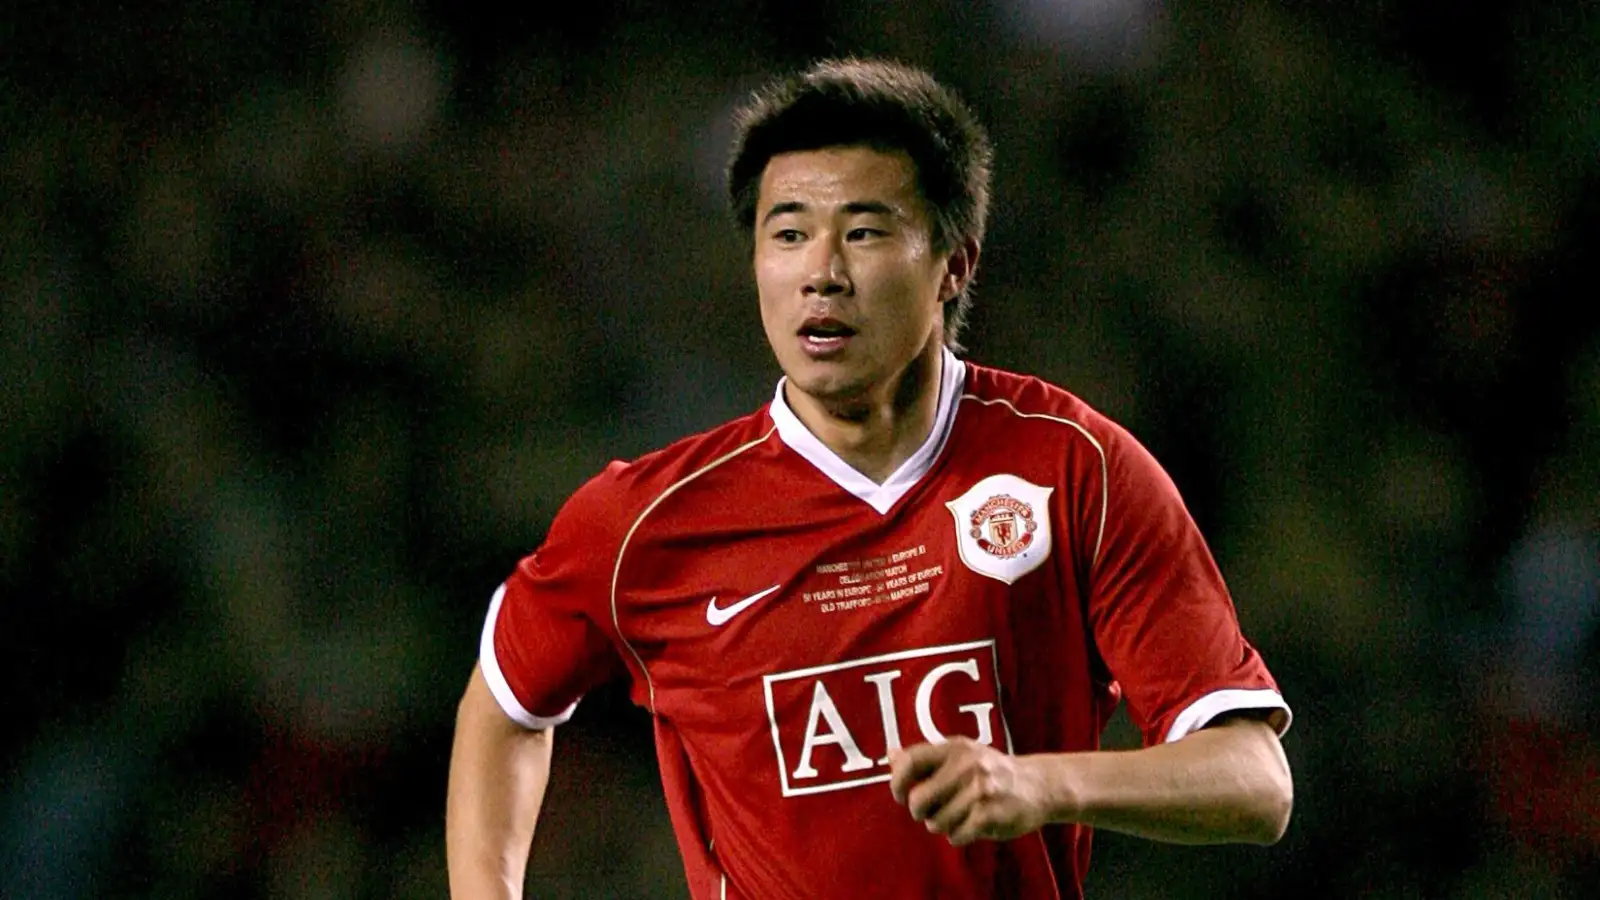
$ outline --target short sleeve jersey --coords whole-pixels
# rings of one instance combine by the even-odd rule
[[[1178,740],[1233,710],[1265,711],[1282,731],[1290,710],[1258,653],[1242,635],[1225,583],[1169,476],[1131,435],[1069,393],[1039,380],[965,363],[945,353],[936,423],[922,448],[881,485],[854,471],[806,429],[784,402],[783,386],[762,410],[628,464],[614,463],[576,492],[557,516],[543,545],[519,564],[491,602],[479,656],[486,679],[505,713],[529,728],[563,723],[586,691],[614,676],[628,679],[633,700],[651,712],[663,787],[694,898],[1081,897],[1091,835],[1080,825],[1054,825],[1012,841],[954,847],[913,820],[888,791],[890,751],[959,734],[1016,754],[1093,750],[1118,700],[1124,700],[1147,745]]]

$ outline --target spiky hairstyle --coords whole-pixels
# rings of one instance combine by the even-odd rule
[[[947,252],[969,239],[982,243],[989,203],[992,149],[988,136],[969,108],[925,71],[894,62],[848,58],[824,60],[799,73],[779,78],[759,90],[736,117],[736,135],[726,176],[729,200],[737,222],[748,233],[753,231],[761,177],[769,161],[778,154],[840,146],[863,146],[906,153],[915,167],[918,190],[933,214],[933,241],[936,251]],[[968,289],[945,303],[945,343],[955,349],[972,303]]]

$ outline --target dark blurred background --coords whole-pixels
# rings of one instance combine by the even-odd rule
[[[473,661],[489,594],[588,474],[763,403],[778,374],[761,337],[748,264],[720,196],[730,112],[768,74],[836,53],[887,54],[929,67],[974,105],[997,141],[996,198],[968,343],[973,359],[1054,379],[1128,426],[1170,467],[1229,577],[1247,633],[1263,651],[1298,714],[1285,746],[1297,774],[1297,816],[1274,848],[1171,848],[1103,833],[1087,888],[1097,898],[1574,898],[1600,896],[1600,314],[1594,284],[1600,221],[1600,10],[1588,2],[1229,3],[1086,0],[648,4],[602,0],[548,9],[389,1],[109,3],[11,1],[0,18],[0,895],[10,899],[443,897],[443,796],[454,706]],[[556,776],[533,854],[530,896],[654,898],[684,895],[644,719],[615,687],[592,695],[558,736]]]

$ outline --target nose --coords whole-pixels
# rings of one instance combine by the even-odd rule
[[[844,254],[836,239],[816,241],[810,262],[810,273],[802,286],[802,293],[808,296],[814,295],[827,296],[853,293],[853,288]]]

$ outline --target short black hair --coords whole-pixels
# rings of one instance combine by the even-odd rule
[[[933,243],[938,252],[950,251],[968,238],[982,243],[988,211],[992,149],[988,136],[968,106],[925,71],[896,62],[849,58],[821,60],[804,71],[774,80],[760,90],[736,115],[736,136],[727,173],[728,196],[737,223],[748,233],[754,229],[760,181],[770,158],[783,153],[841,146],[867,146],[878,150],[906,152],[915,167],[918,188],[933,212]],[[958,338],[972,302],[966,289],[945,304],[945,343],[959,350]]]

